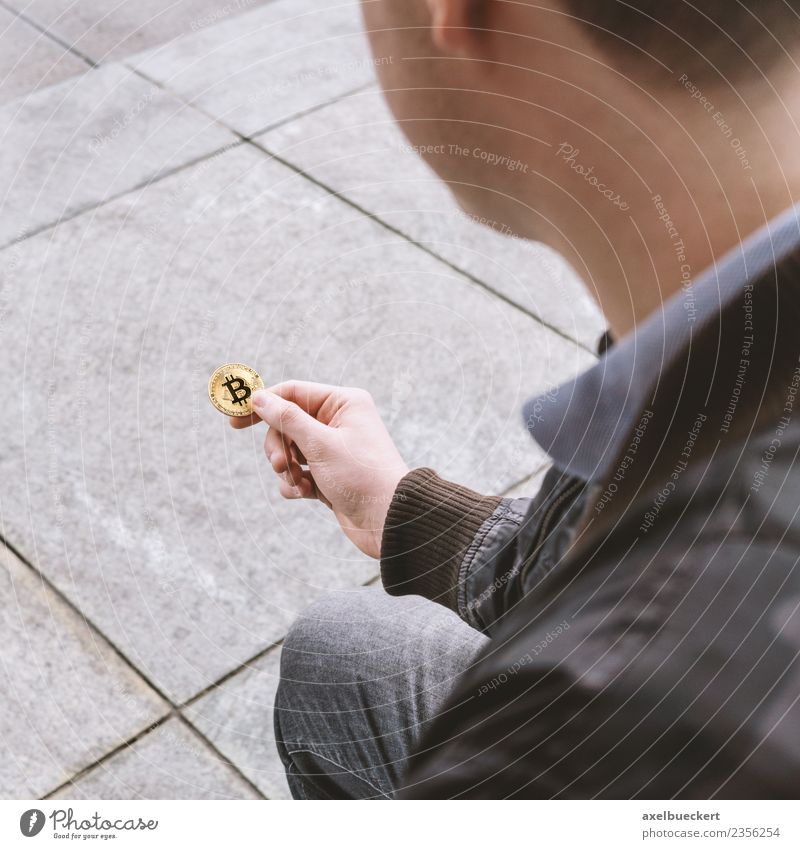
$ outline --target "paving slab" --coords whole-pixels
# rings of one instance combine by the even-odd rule
[[[222,362],[248,362],[269,382],[297,378],[370,388],[410,466],[434,465],[444,476],[499,493],[542,464],[542,454],[522,429],[522,399],[589,365],[586,353],[288,169],[247,144],[2,251],[0,264],[8,283],[0,292],[0,355],[13,371],[14,401],[0,411],[4,440],[0,469],[4,480],[18,483],[0,492],[0,519],[7,534],[152,679],[177,702],[184,701],[283,636],[298,612],[326,589],[359,585],[375,576],[378,567],[345,541],[328,510],[318,503],[282,501],[263,456],[261,428],[236,433],[206,399],[207,378]]]
[[[147,727],[168,711],[168,707],[77,614],[4,546],[0,550],[0,798],[37,798],[52,790],[109,751]]]
[[[45,88],[71,76],[85,72],[88,68],[88,64],[7,9],[0,7],[0,103],[4,103],[39,89]]]
[[[128,69],[116,64],[86,73],[0,107],[0,139],[5,153],[0,161],[0,245],[151,180],[157,176],[221,148],[234,140],[233,135]]]
[[[257,137],[259,144],[283,158],[477,278],[593,351],[604,326],[600,312],[573,270],[557,254],[541,245],[503,234],[504,225],[494,224],[494,229],[472,220],[459,209],[447,188],[410,148],[377,89],[355,94]]]
[[[115,60],[162,43],[183,33],[199,31],[260,5],[264,0],[170,0],[139,0],[133,3],[113,0],[10,0],[10,5],[97,63]]]
[[[374,80],[374,64],[363,32],[359,4],[356,0],[327,4],[314,0],[275,0],[266,6],[180,38],[168,44],[130,59],[130,63],[146,75],[241,133],[248,136],[333,100]]]
[[[276,648],[185,709],[186,714],[197,728],[269,799],[291,799],[284,769],[275,746],[273,722],[273,706],[279,679],[280,648]]]
[[[252,787],[213,751],[204,740],[177,718],[170,718],[126,748],[79,777],[51,798],[61,800],[99,799],[103,800],[136,799],[182,800],[255,799],[259,797]]]

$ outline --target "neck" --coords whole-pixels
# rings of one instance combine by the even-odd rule
[[[592,128],[596,136],[614,141],[608,146],[588,141],[582,148],[572,144],[559,153],[570,188],[548,212],[549,232],[544,239],[566,256],[586,281],[617,339],[625,335],[734,246],[800,198],[800,160],[796,155],[800,109],[798,95],[777,96],[763,87],[750,93],[749,103],[740,91],[735,98],[709,92],[710,109],[697,101],[682,80],[677,95],[645,109],[639,93],[623,114],[638,116],[636,125],[620,132],[619,123]]]

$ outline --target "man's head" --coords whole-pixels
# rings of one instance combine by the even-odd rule
[[[727,80],[733,83],[751,74],[767,73],[782,56],[781,47],[788,50],[795,49],[800,31],[800,3],[789,0],[674,0],[564,0],[562,9],[586,27],[595,42],[634,74],[645,70],[648,58],[674,69],[680,66],[682,71],[709,82]]]
[[[653,195],[660,195],[686,231],[703,233],[711,212],[698,206],[698,200],[759,211],[752,185],[789,184],[781,138],[794,161],[797,147],[793,75],[800,37],[800,0],[401,0],[363,0],[364,17],[375,56],[393,58],[377,65],[387,99],[404,132],[467,211],[527,237],[539,239],[564,252],[589,282],[603,264],[607,273],[626,274],[610,268],[617,248],[608,237],[621,218],[636,222],[628,238],[647,233]],[[698,266],[732,243],[745,223],[732,221],[705,246],[692,246]],[[640,307],[632,303],[609,317],[622,331],[656,303],[654,298]],[[639,251],[638,265],[657,262],[646,254],[668,253],[668,245],[647,245]],[[793,187],[777,203],[782,209],[792,201]],[[669,281],[659,284],[658,294],[676,289]]]

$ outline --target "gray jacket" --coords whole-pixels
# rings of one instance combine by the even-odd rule
[[[486,497],[440,479],[431,469],[416,469],[401,482],[388,515],[382,550],[382,581],[391,594],[416,593],[444,604],[492,638],[489,647],[460,681],[441,717],[426,732],[409,769],[406,797],[794,797],[800,786],[800,465],[800,409],[795,408],[800,378],[800,255],[793,253],[706,314],[679,343],[638,403],[601,476],[591,479],[554,466],[534,499]]]

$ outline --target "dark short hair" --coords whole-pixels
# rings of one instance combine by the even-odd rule
[[[648,54],[675,71],[690,71],[696,75],[716,73],[728,79],[737,79],[746,74],[766,73],[800,41],[800,0],[564,0],[565,11],[586,23],[595,39],[608,48],[623,51],[625,59],[636,54],[644,59]]]

